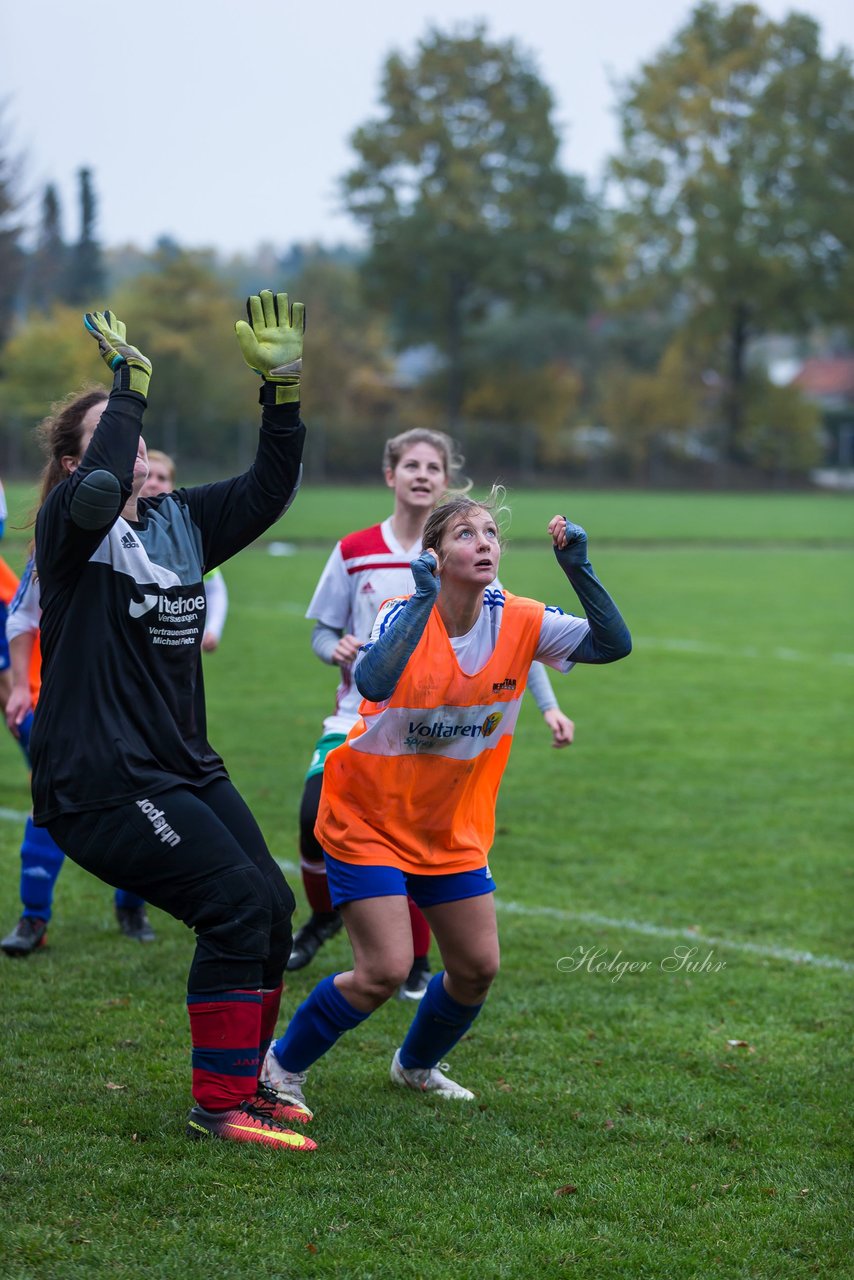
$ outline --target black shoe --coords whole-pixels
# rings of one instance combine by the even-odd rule
[[[308,922],[299,929],[295,935],[291,954],[287,964],[287,971],[299,970],[308,965],[322,945],[336,934],[342,927],[342,919],[338,911],[332,914],[320,915],[313,913]]]
[[[145,905],[134,908],[128,908],[116,907],[116,917],[122,934],[130,939],[144,943],[154,941],[156,936],[146,913]]]
[[[0,941],[0,949],[10,957],[23,957],[44,946],[46,942],[47,922],[41,918],[24,915],[20,918],[13,930]]]
[[[398,997],[402,999],[421,1000],[426,992],[431,976],[429,962],[426,957],[420,957],[415,959],[407,979],[398,989]]]

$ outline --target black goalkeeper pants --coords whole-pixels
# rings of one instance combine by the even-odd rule
[[[199,994],[238,989],[274,989],[279,985],[291,950],[291,917],[296,902],[248,807],[230,781],[221,778],[201,788],[180,786],[146,799],[87,813],[62,815],[47,824],[51,835],[68,857],[108,884],[136,893],[196,930],[197,944],[188,979],[188,991]]]

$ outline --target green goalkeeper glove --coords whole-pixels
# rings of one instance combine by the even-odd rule
[[[98,343],[102,357],[114,374],[114,389],[135,391],[147,398],[152,368],[151,361],[136,348],[126,343],[126,326],[108,310],[103,313],[85,313],[84,325]]]
[[[247,300],[247,313],[250,321],[236,321],[235,329],[245,362],[269,384],[262,389],[261,402],[278,404],[299,402],[300,396],[300,376],[302,368],[303,335],[305,328],[305,309],[303,304],[294,302],[289,309],[288,294],[264,290],[258,295],[252,295]]]

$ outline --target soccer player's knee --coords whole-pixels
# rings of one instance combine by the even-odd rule
[[[215,891],[200,912],[190,922],[201,937],[209,936],[218,946],[234,955],[265,957],[269,951],[269,942],[274,915],[271,891],[266,879],[255,867],[249,869],[243,868],[218,879],[213,887]]]
[[[296,904],[293,892],[283,874],[276,867],[273,873],[266,877],[266,885],[270,906],[269,950],[264,973],[277,975],[272,985],[276,985],[281,976],[291,951],[292,943],[292,932],[291,921]],[[271,985],[265,975],[265,986]]]
[[[264,965],[263,986],[269,988],[276,987],[281,980],[289,957],[291,953],[293,939],[290,919],[272,925],[269,941],[269,952]]]
[[[281,873],[277,878],[268,881],[272,907],[273,922],[274,928],[283,923],[289,927],[296,905],[296,901],[292,889]]]
[[[463,985],[469,990],[473,997],[484,998],[498,974],[500,965],[499,953],[495,951],[469,957],[460,965],[447,965],[448,972],[453,976],[456,983]]]
[[[358,976],[360,988],[364,995],[380,1004],[394,996],[398,989],[408,976],[411,968],[411,959],[390,960],[385,964],[362,971]]]

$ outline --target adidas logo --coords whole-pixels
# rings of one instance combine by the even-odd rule
[[[360,593],[372,593],[374,589],[373,588],[370,580],[366,581],[360,589]]]
[[[121,536],[121,544],[124,549],[138,549],[140,544],[135,538],[132,533],[128,532]]]

